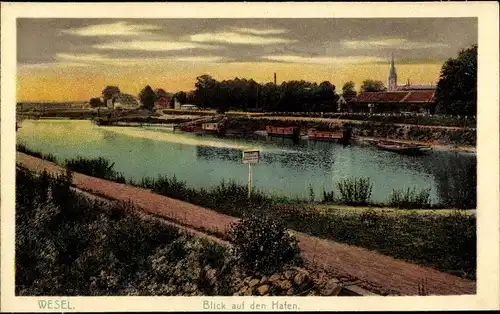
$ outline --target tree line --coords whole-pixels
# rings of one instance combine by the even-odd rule
[[[337,102],[341,94],[348,101],[357,95],[354,82],[350,81],[345,83],[338,93],[336,87],[328,81],[324,81],[319,84],[302,80],[295,80],[287,81],[277,84],[271,82],[263,84],[258,83],[252,79],[238,78],[220,81],[206,74],[196,78],[195,89],[189,92],[180,91],[172,95],[181,104],[191,103],[201,108],[217,109],[220,113],[229,110],[258,111],[291,112],[327,112],[338,111]],[[476,115],[477,109],[477,45],[459,51],[457,58],[451,58],[443,64],[435,96],[436,113],[441,114],[464,115]],[[138,96],[143,108],[152,109],[157,98],[169,95],[164,89],[153,90],[149,85],[142,89]],[[117,86],[107,86],[102,92],[103,103],[100,98],[92,98],[90,102],[91,106],[100,106],[106,104],[107,99],[111,99],[115,94],[121,92]],[[360,87],[360,92],[374,92],[387,90],[383,81],[368,79],[363,81]]]

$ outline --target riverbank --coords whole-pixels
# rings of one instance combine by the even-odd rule
[[[390,250],[398,249],[397,254],[406,259],[422,254],[429,249],[432,254],[431,259],[434,263],[440,257],[449,262],[456,262],[469,254],[468,250],[458,244],[456,253],[450,250],[454,243],[464,243],[460,238],[467,234],[475,236],[475,232],[466,233],[457,229],[476,221],[460,216],[447,216],[442,219],[426,217],[421,220],[418,216],[412,215],[407,219],[398,218],[387,220],[381,215],[336,216],[334,212],[328,215],[315,216],[308,208],[283,206],[274,209],[277,217],[290,223],[296,222],[294,230],[300,230],[308,226],[339,239],[349,239],[348,245],[319,238],[300,232],[296,232],[304,257],[318,265],[324,265],[334,272],[347,274],[381,287],[396,291],[404,295],[417,295],[419,286],[423,280],[427,280],[426,286],[429,294],[441,295],[456,294],[475,294],[475,281],[464,279],[429,268],[416,265],[353,246],[357,240],[362,247],[394,244]],[[80,189],[105,196],[111,199],[121,199],[132,202],[147,212],[161,215],[168,219],[176,219],[184,224],[219,232],[227,229],[227,225],[238,218],[153,193],[145,189],[117,183],[74,173],[73,182]],[[17,152],[17,163],[22,164],[30,169],[40,171],[46,170],[52,173],[62,173],[64,169],[52,163]],[[397,230],[402,230],[403,234],[397,234]]]
[[[461,270],[468,277],[475,277],[475,256],[471,255],[475,248],[475,215],[470,215],[470,211],[447,210],[447,214],[436,215],[436,211],[404,211],[398,216],[395,211],[387,211],[382,207],[351,207],[350,211],[345,210],[345,205],[323,204],[325,205],[302,203],[290,200],[271,199],[260,193],[252,192],[252,201],[248,201],[246,187],[231,183],[224,183],[211,188],[198,190],[188,187],[185,183],[174,178],[163,177],[155,178],[146,178],[140,182],[131,182],[114,173],[109,167],[98,167],[106,170],[110,179],[120,178],[119,182],[126,182],[158,194],[184,201],[211,209],[221,214],[239,217],[258,211],[266,212],[287,224],[289,228],[322,238],[362,247],[373,250],[398,258],[447,271]],[[457,245],[451,251],[449,244],[457,241]],[[103,175],[92,170],[90,174],[97,176]],[[431,246],[433,254],[429,255]],[[81,167],[79,171],[87,171]],[[411,197],[407,202],[413,202]]]

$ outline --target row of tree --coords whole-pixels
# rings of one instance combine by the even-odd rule
[[[154,90],[151,86],[148,85],[142,89],[138,96],[142,108],[152,110],[155,102],[158,98],[163,97],[168,97],[169,95],[164,89],[160,88]],[[98,97],[91,99],[89,103],[92,107],[106,106],[107,102],[121,92],[118,86],[106,86],[101,93],[102,99]]]
[[[260,84],[251,79],[250,80],[237,78],[230,80],[218,81],[209,75],[203,75],[196,78],[194,91],[187,93],[182,91],[176,93],[172,96],[182,104],[189,103],[196,105],[201,108],[217,108],[220,113],[231,109],[249,111],[272,111],[289,112],[322,111],[326,112],[337,110],[337,101],[339,97],[335,86],[327,80],[319,84],[311,82],[294,80],[276,84],[272,83]],[[457,58],[451,58],[445,62],[442,68],[435,96],[436,102],[436,113],[442,114],[465,115],[476,115],[477,109],[477,44],[460,52]],[[157,98],[168,95],[166,91],[162,89],[153,90],[148,84],[138,95],[143,107],[151,110]],[[117,86],[108,86],[101,92],[104,103],[98,98],[91,99],[90,104],[94,106],[100,106],[106,104],[108,100],[121,91]],[[368,79],[363,82],[360,88],[361,93],[387,90],[382,81]],[[340,93],[348,100],[356,96],[355,85],[351,80],[344,84]]]

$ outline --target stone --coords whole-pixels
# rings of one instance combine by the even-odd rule
[[[206,277],[208,280],[210,285],[214,285],[216,281],[216,270],[214,269],[209,269],[207,270],[206,271]]]
[[[295,291],[293,287],[289,289],[288,289],[286,293],[287,296],[291,296],[295,294],[294,293]]]
[[[295,275],[294,280],[295,284],[300,285],[305,284],[307,279],[308,279],[306,274],[302,272],[299,272]]]
[[[243,282],[245,283],[249,283],[252,278],[253,277],[248,276],[250,277],[246,277]]]
[[[237,292],[241,294],[246,292],[248,289],[248,287],[246,286],[244,286]]]
[[[292,283],[288,280],[284,280],[280,281],[278,285],[280,289],[285,290],[287,290],[291,288],[292,287]]]
[[[274,274],[267,280],[272,283],[273,283],[279,280],[280,279],[280,275],[276,274]]]
[[[253,294],[253,288],[249,287],[251,288],[249,288],[245,291],[244,295],[248,296],[252,296]]]
[[[257,289],[257,290],[261,296],[265,295],[267,294],[269,290],[269,286],[267,285],[263,285],[261,286]]]
[[[293,271],[289,270],[286,270],[283,275],[284,277],[284,279],[291,279],[293,276]]]
[[[321,295],[326,296],[338,295],[340,291],[342,288],[342,286],[339,280],[337,279],[329,279],[320,291]]]
[[[253,287],[257,285],[258,283],[259,285],[260,280],[258,279],[252,279],[248,284],[249,287]]]
[[[262,284],[266,283],[268,279],[268,277],[267,276],[263,276],[260,281],[259,283]]]

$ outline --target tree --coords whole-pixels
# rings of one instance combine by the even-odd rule
[[[342,88],[342,94],[346,100],[347,99],[352,98],[356,96],[357,94],[355,88],[355,84],[353,81],[349,81],[345,83]]]
[[[167,97],[168,95],[168,94],[164,89],[160,88],[159,88],[155,90],[155,93],[158,98],[161,97]]]
[[[173,98],[177,99],[180,104],[186,104],[188,102],[187,99],[187,93],[183,91],[179,91],[173,95]]]
[[[457,58],[451,58],[445,62],[441,70],[440,79],[438,83],[435,97],[436,99],[436,112],[443,114],[476,115],[477,111],[477,44],[460,51]]]
[[[364,80],[361,86],[361,92],[374,92],[385,91],[386,89],[382,81],[367,79],[368,80]]]
[[[110,99],[116,94],[120,93],[120,91],[119,87],[115,86],[106,86],[102,92],[103,100],[106,105],[108,99]]]
[[[154,104],[157,98],[157,95],[149,85],[148,85],[139,93],[139,98],[142,104],[142,107],[149,110],[153,110]]]
[[[94,108],[96,107],[100,107],[103,106],[103,103],[100,98],[96,97],[97,98],[91,98],[89,102],[90,106]]]

